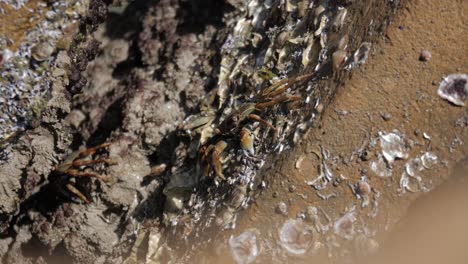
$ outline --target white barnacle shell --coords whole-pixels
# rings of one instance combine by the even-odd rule
[[[280,245],[289,253],[293,255],[302,255],[306,253],[311,247],[314,241],[314,232],[313,227],[308,225],[301,219],[289,219],[284,223],[279,232]]]
[[[257,244],[257,239],[256,230],[248,230],[236,237],[231,236],[228,242],[230,251],[232,256],[236,262],[236,263],[241,264],[245,264],[252,263],[256,259],[260,252],[259,247]]]
[[[369,52],[371,47],[371,43],[367,42],[363,42],[356,51],[353,56],[354,56],[354,63],[357,65],[364,64],[366,61],[368,57]]]
[[[386,134],[380,133],[380,144],[382,149],[382,153],[384,157],[390,165],[397,159],[404,159],[408,158],[408,152],[405,146],[405,142],[402,136],[396,131]]]
[[[250,37],[252,30],[252,21],[244,18],[243,18],[239,20],[234,28],[234,42],[235,46],[239,48],[244,47],[246,46],[247,42],[250,38]]]
[[[332,24],[332,28],[336,30],[340,30],[343,25],[345,21],[347,14],[347,9],[342,7],[340,8],[339,8],[337,13],[333,20]]]
[[[438,91],[438,95],[442,98],[458,106],[464,106],[465,102],[468,97],[468,74],[452,74],[443,79],[443,80],[440,84]]]
[[[356,220],[355,212],[355,208],[353,206],[353,208],[340,218],[334,222],[333,229],[335,233],[336,234],[348,240],[352,239],[354,237],[355,233],[354,227],[354,223]]]
[[[312,59],[313,55],[313,47],[315,42],[313,36],[310,36],[307,46],[302,53],[302,64],[304,67],[308,66]]]

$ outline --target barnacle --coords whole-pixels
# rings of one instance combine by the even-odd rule
[[[285,222],[281,228],[279,232],[280,244],[288,253],[295,255],[301,255],[306,253],[310,249],[313,244],[315,239],[313,227],[312,227],[307,224],[301,219],[290,219]]]
[[[229,240],[229,245],[230,251],[233,257],[237,263],[243,263],[247,264],[253,262],[259,254],[259,248],[257,242],[256,234],[255,230],[248,230],[236,237],[231,236]]]
[[[468,97],[468,74],[451,74],[445,78],[441,83],[438,90],[438,95],[443,98],[456,105],[460,106],[464,106],[465,102]]]

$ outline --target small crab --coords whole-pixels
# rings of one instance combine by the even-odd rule
[[[110,145],[110,143],[104,143],[88,149],[83,149],[72,153],[67,157],[65,161],[55,167],[53,173],[60,178],[59,182],[64,183],[66,188],[72,193],[85,202],[85,203],[90,204],[90,202],[84,194],[75,187],[69,177],[93,177],[98,179],[104,182],[108,182],[109,178],[103,176],[93,172],[83,171],[82,169],[86,166],[96,164],[105,163],[103,164],[114,165],[118,163],[110,159],[93,159],[93,155],[100,149],[102,149]]]
[[[302,98],[301,96],[288,94],[287,91],[293,84],[306,80],[315,75],[315,73],[310,73],[290,78],[286,78],[279,81],[261,91],[254,102],[249,102],[242,105],[233,113],[221,122],[217,129],[218,134],[224,134],[241,127],[241,123],[247,120],[257,121],[271,128],[276,131],[276,128],[270,123],[262,118],[254,112],[263,112],[268,108],[282,103],[298,101]]]
[[[248,102],[243,104],[235,111],[224,119],[216,128],[216,134],[204,145],[199,148],[199,163],[205,176],[209,176],[212,169],[218,177],[224,180],[225,178],[223,171],[221,157],[222,152],[226,149],[227,144],[222,138],[229,134],[240,135],[240,144],[242,148],[248,151],[253,155],[254,151],[253,146],[253,139],[251,134],[243,125],[249,120],[257,121],[273,129],[276,133],[278,129],[269,122],[260,117],[259,113],[264,113],[266,109],[283,103],[292,102],[296,102],[302,98],[301,96],[289,94],[288,90],[292,85],[302,81],[305,81],[315,75],[315,73],[310,73],[290,78],[286,78],[277,82],[261,91],[253,102]]]

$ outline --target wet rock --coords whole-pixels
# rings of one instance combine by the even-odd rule
[[[25,168],[31,159],[32,155],[28,150],[22,153],[18,152],[14,152],[7,162],[0,164],[0,170],[2,173],[2,177],[0,177],[0,213],[8,218],[15,214],[18,208],[19,201],[17,195],[17,194],[22,188],[20,181],[21,181],[21,176],[23,172],[22,168]],[[2,224],[2,231],[3,229],[3,223]]]

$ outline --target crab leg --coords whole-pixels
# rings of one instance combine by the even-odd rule
[[[66,184],[66,188],[72,193],[74,194],[82,200],[87,204],[90,204],[90,201],[85,197],[83,193],[82,193],[76,188],[71,184]]]
[[[222,179],[224,180],[226,179],[223,173],[223,171],[221,159],[221,154],[227,146],[227,143],[221,140],[215,144],[215,146],[212,152],[212,156],[211,158],[213,169],[216,175]]]
[[[107,142],[88,149],[83,149],[85,150],[80,151],[79,156],[81,158],[86,157],[92,155],[98,150],[102,148],[104,148],[110,145],[112,143]]]
[[[249,113],[248,118],[259,122],[265,125],[266,125],[271,128],[275,131],[277,131],[277,128],[272,125],[272,124],[267,121],[263,119],[259,116],[254,114],[250,114]]]
[[[266,88],[265,89],[261,94],[264,96],[269,96],[270,94],[271,93],[275,91],[282,91],[286,90],[285,87],[288,87],[288,81],[290,81],[290,79],[289,78],[285,78],[277,82]],[[280,86],[284,86],[280,89],[277,87],[282,87]]]
[[[95,173],[89,172],[80,172],[77,170],[75,170],[71,169],[73,170],[68,170],[67,173],[68,174],[71,176],[80,177],[93,177],[98,179],[104,182],[110,181],[109,180],[108,178]]]
[[[257,110],[261,110],[267,107],[273,106],[278,104],[281,103],[289,101],[297,101],[301,99],[303,97],[296,95],[284,95],[282,96],[278,96],[268,101],[261,103],[257,103],[255,106]]]
[[[284,92],[285,91],[293,84],[304,80],[315,75],[315,71],[311,73],[305,74],[294,77],[288,78],[283,79],[272,85],[266,88],[262,93],[263,96],[269,97],[273,97]]]
[[[85,165],[90,165],[94,164],[103,163],[110,165],[114,165],[118,163],[111,159],[105,159],[87,160],[78,160],[80,159],[73,161],[73,166],[75,167],[79,167]]]

